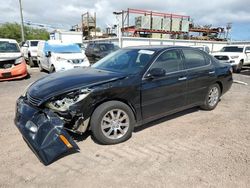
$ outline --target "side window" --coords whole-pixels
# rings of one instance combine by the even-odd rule
[[[169,50],[163,53],[159,56],[151,67],[151,69],[154,68],[160,68],[165,69],[166,73],[169,73],[178,71],[183,70],[183,65],[181,55],[179,51],[177,50]]]
[[[87,48],[90,49],[92,49],[94,45],[95,44],[89,44]]]
[[[246,47],[245,50],[245,51],[250,50],[250,47]]]
[[[188,69],[190,68],[194,68],[204,66],[208,64],[209,64],[209,60],[208,62],[205,57],[201,52],[191,49],[184,49],[182,50],[185,58],[185,62]]]

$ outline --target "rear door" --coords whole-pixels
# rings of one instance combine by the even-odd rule
[[[187,104],[190,105],[199,103],[203,102],[207,93],[208,89],[208,88],[211,84],[215,82],[216,78],[215,72],[215,68],[209,56],[207,55],[203,52],[198,50],[192,49],[182,49],[185,60],[184,60],[186,71],[187,69],[187,93],[188,91],[187,100]]]
[[[141,100],[142,116],[145,121],[156,118],[162,116],[168,112],[173,111],[177,109],[186,105],[186,91],[187,87],[186,82],[186,72],[184,69],[182,56],[180,51],[176,49],[172,50],[168,50],[162,53],[155,61],[148,70],[155,68],[162,68],[166,70],[166,75],[162,77],[149,79],[143,78],[141,88]]]

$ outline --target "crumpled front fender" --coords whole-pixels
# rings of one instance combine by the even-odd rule
[[[42,111],[33,107],[26,103],[22,97],[17,100],[15,123],[25,140],[36,155],[40,159],[43,164],[47,165],[51,163],[62,155],[71,150],[79,151],[79,148],[64,128],[64,123],[58,115],[49,110]]]

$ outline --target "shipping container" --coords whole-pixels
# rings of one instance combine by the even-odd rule
[[[160,33],[152,33],[152,36],[150,37],[155,38],[161,38],[162,36],[162,34]]]
[[[170,28],[171,24],[171,19],[169,18],[162,18],[162,30],[169,31],[170,31],[171,27]]]
[[[152,29],[155,30],[161,30],[162,28],[162,18],[160,17],[152,17]]]
[[[171,31],[177,31],[175,32],[180,31],[181,19],[179,18],[172,18],[172,24]]]
[[[162,39],[170,39],[171,38],[171,34],[162,34]]]
[[[135,20],[135,24],[136,28],[143,29],[151,29],[151,17],[149,16],[138,16],[140,17],[136,17]]]
[[[189,26],[190,22],[187,20],[183,19],[181,22],[181,31],[184,32],[189,32]]]

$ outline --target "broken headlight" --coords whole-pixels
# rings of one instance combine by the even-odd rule
[[[90,90],[88,89],[82,89],[80,90],[75,92],[71,92],[65,95],[58,97],[55,98],[45,104],[46,107],[51,109],[57,111],[63,112],[68,110],[71,105],[73,105],[87,97],[90,93]]]
[[[24,58],[22,57],[20,57],[16,59],[14,64],[17,65],[23,62],[24,62]]]

